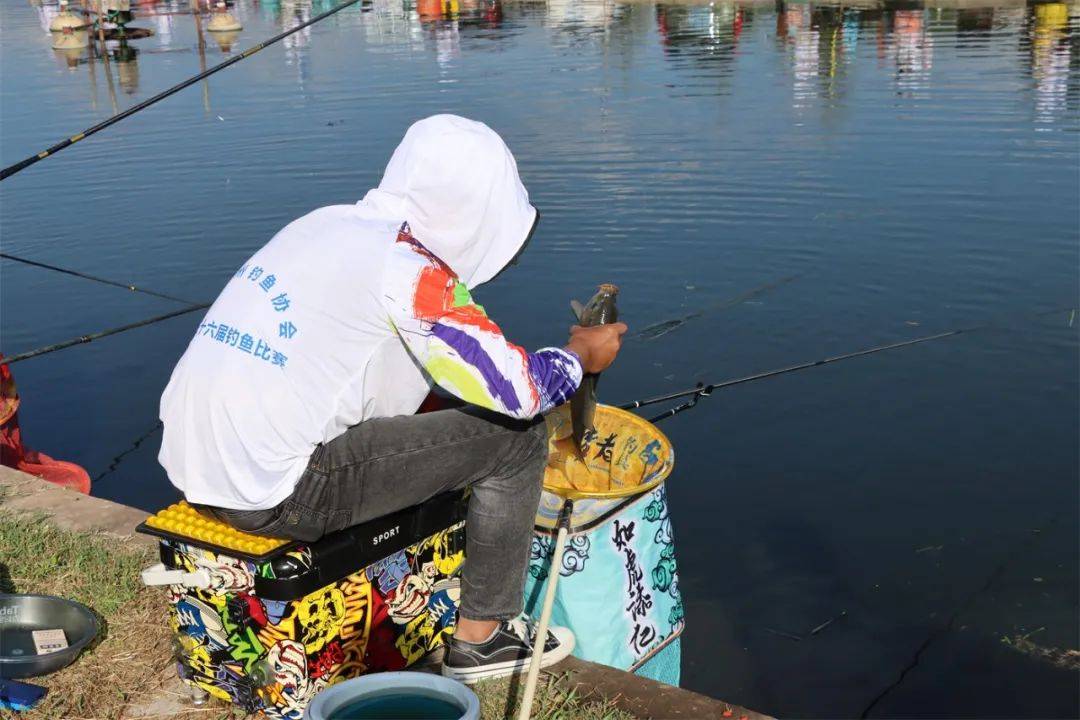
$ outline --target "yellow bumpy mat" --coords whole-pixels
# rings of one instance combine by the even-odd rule
[[[289,540],[256,535],[239,531],[221,522],[201,514],[183,500],[160,511],[145,521],[147,526],[156,530],[176,536],[181,539],[188,539],[253,555],[263,555],[290,542]]]

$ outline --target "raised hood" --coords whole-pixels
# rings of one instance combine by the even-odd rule
[[[536,212],[520,179],[513,156],[498,134],[482,123],[457,116],[444,114],[423,119],[412,125],[390,159],[378,188],[369,191],[358,205],[362,214],[408,222],[414,237],[449,266],[468,287],[472,288],[491,279],[513,259],[527,239],[536,217]]]

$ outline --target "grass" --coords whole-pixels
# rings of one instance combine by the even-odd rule
[[[542,678],[537,689],[532,711],[532,720],[634,720],[635,716],[618,709],[611,700],[593,696],[584,696],[576,690],[568,688],[565,676],[547,676]],[[481,720],[501,720],[505,718],[517,718],[523,678],[505,678],[497,680],[480,682],[473,687],[481,702]]]
[[[92,603],[100,615],[111,616],[136,597],[140,588],[138,574],[154,555],[149,549],[125,547],[117,548],[117,542],[56,529],[43,514],[19,515],[4,512],[0,517],[0,547],[11,550],[1,560],[7,567],[7,574],[0,570],[0,588],[9,593],[19,586],[32,586],[36,591],[51,594],[60,593],[84,603]]]
[[[124,707],[156,685],[153,681],[170,661],[170,649],[163,594],[145,591],[138,582],[138,572],[154,559],[151,548],[118,542],[117,538],[70,532],[53,527],[43,515],[20,515],[0,510],[0,591],[53,594],[83,602],[97,614],[102,629],[96,641],[85,651],[76,663],[50,676],[30,680],[49,687],[49,694],[29,717],[101,720],[120,718]]]
[[[73,665],[49,676],[29,680],[49,688],[49,694],[34,711],[17,716],[0,711],[0,717],[47,718],[51,720],[113,720],[124,717],[126,708],[152,699],[174,673],[164,593],[141,586],[138,572],[157,559],[152,548],[123,542],[112,536],[72,532],[54,527],[44,515],[19,515],[0,508],[0,592],[55,594],[82,602],[95,612],[103,629],[98,638]],[[608,699],[587,696],[566,687],[563,678],[548,677],[541,682],[533,709],[535,720],[632,720],[633,716],[617,709]],[[474,687],[482,703],[482,720],[497,720],[516,716],[521,679],[487,681]],[[221,704],[212,703],[178,715],[170,712],[166,717],[182,720],[225,720],[245,717],[242,712]]]

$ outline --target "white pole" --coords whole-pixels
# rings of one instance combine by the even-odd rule
[[[555,592],[559,577],[565,545],[568,533],[573,504],[572,499],[565,499],[558,521],[558,532],[548,577],[548,582],[533,648],[524,693],[518,715],[518,720],[529,720],[540,671],[543,651],[546,641],[548,628],[553,607]]]

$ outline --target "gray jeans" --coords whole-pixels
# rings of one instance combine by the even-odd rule
[[[472,407],[366,421],[315,450],[292,495],[272,510],[233,511],[210,508],[214,515],[240,530],[312,542],[326,534],[421,503],[442,492],[472,487],[466,521],[466,560],[462,575],[461,616],[474,620],[509,619],[522,612],[524,582],[547,450],[543,420],[521,422]]]

